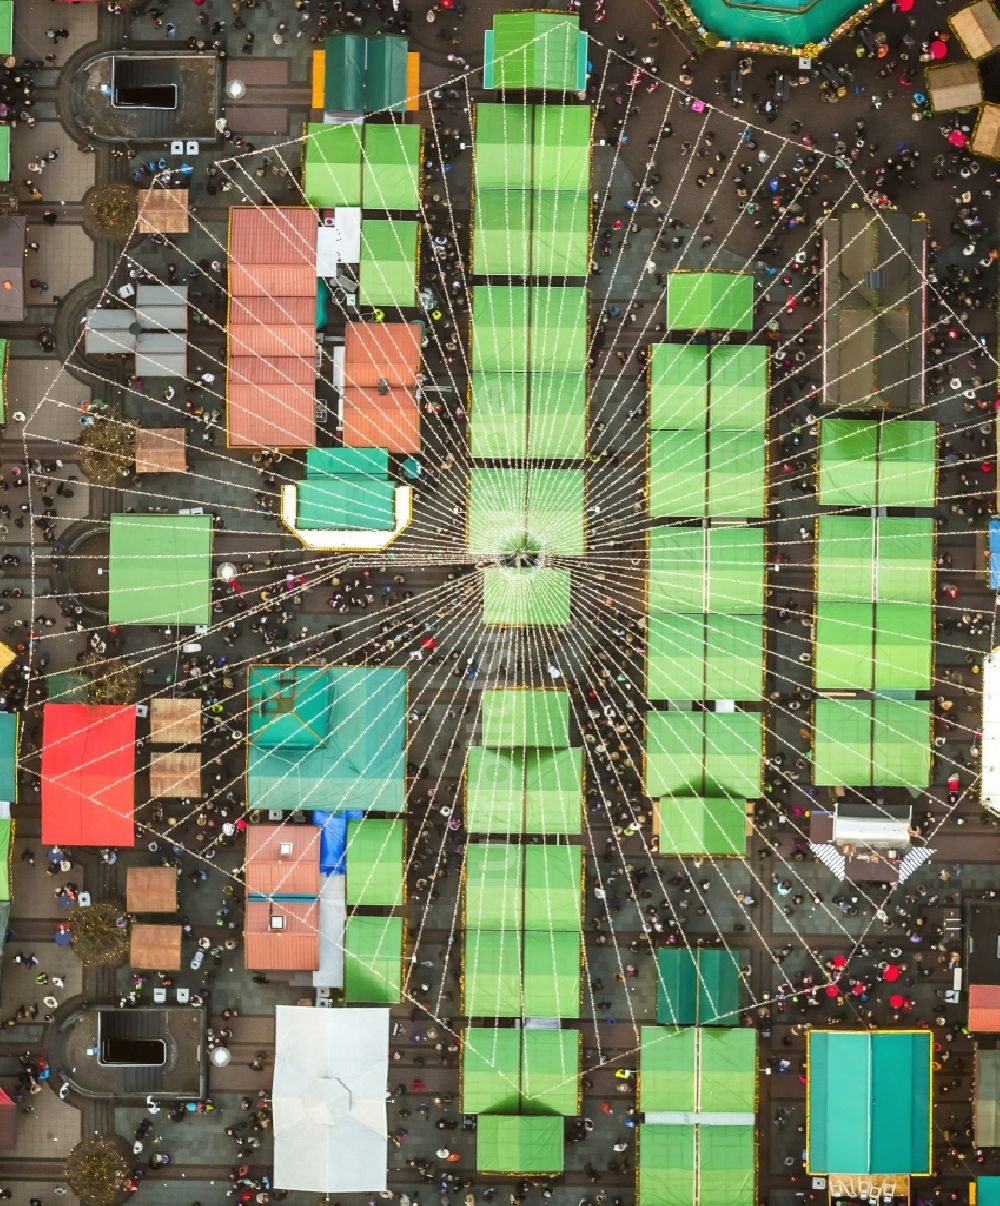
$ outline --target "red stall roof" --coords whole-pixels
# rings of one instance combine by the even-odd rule
[[[421,329],[416,323],[369,323],[354,321],[346,325],[343,403],[343,443],[349,447],[381,447],[397,453],[420,452],[420,418],[413,390],[420,364]],[[383,380],[388,388],[384,394],[378,391]]]
[[[136,714],[134,707],[47,703],[43,709],[42,773],[42,841],[47,844],[98,846],[134,846],[134,793]]]

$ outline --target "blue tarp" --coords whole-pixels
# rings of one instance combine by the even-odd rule
[[[363,818],[363,813],[359,811],[349,811],[335,815],[324,811],[316,810],[312,813],[314,825],[321,826],[320,845],[320,870],[323,875],[346,875],[346,841],[348,820]]]
[[[989,525],[989,588],[995,591],[1000,590],[1000,518],[991,518]]]

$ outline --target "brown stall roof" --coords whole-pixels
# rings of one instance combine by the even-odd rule
[[[413,391],[420,364],[421,328],[415,323],[375,323],[349,322],[346,327],[345,344],[343,407],[343,443],[349,447],[381,447],[395,453],[414,453],[420,450],[419,412]]]
[[[197,798],[202,795],[201,776],[201,752],[175,752],[155,751],[151,754],[150,767],[150,798],[171,798],[192,797]]]
[[[288,207],[258,208],[238,207],[231,210],[229,246],[229,286],[232,299],[229,320],[227,387],[227,427],[230,447],[311,447],[315,445],[315,405],[316,215],[311,209]]]
[[[247,893],[268,896],[318,896],[320,891],[320,831],[317,827],[285,824],[271,825],[258,824],[248,827],[245,866]]]
[[[996,159],[1000,157],[1000,104],[992,103],[986,103],[981,107],[978,120],[976,124],[970,144],[970,148],[973,153]]]
[[[175,913],[178,907],[178,875],[175,868],[160,866],[129,866],[126,872],[126,906],[129,913]]]
[[[184,189],[170,189],[159,187],[140,190],[138,196],[138,229],[141,234],[162,234],[189,233],[188,191]]]
[[[187,472],[186,447],[186,430],[182,428],[139,428],[136,435],[135,461],[136,473],[150,473]]]
[[[415,453],[420,451],[420,429],[419,412],[413,395],[405,389],[394,388],[381,395],[378,389],[347,388],[343,392],[343,444],[355,448],[382,448],[395,453]]]
[[[150,712],[150,741],[155,744],[178,744],[201,743],[201,700],[196,698],[155,698],[151,701]]]
[[[314,971],[319,969],[319,902],[260,902],[248,901],[245,908],[244,937],[245,966],[248,970],[271,971]],[[272,917],[282,919],[282,928],[274,930],[271,926]]]
[[[966,61],[929,67],[926,71],[926,85],[934,112],[946,112],[973,107],[981,103],[983,99],[979,70],[975,63]]]
[[[949,23],[970,58],[981,59],[1000,47],[1000,17],[990,0],[975,0],[975,2],[951,14],[948,18]]]
[[[179,970],[181,966],[181,952],[182,930],[181,925],[137,923],[132,926],[129,963],[133,969],[162,971]]]
[[[378,323],[348,322],[345,333],[345,378],[349,386],[377,386],[383,377],[390,385],[412,387],[420,364],[421,329],[418,323]]]

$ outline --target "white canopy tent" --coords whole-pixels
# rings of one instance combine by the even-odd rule
[[[273,1090],[274,1182],[276,1188],[317,1193],[377,1192],[387,1189],[387,1126],[386,1103],[390,1010],[374,1008],[328,1009],[279,1005],[276,1009],[275,1062]]]

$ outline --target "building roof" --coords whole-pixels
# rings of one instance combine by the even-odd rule
[[[175,698],[155,697],[150,703],[150,741],[154,744],[177,744],[200,743],[202,737],[201,720],[202,701],[197,698]]]
[[[313,446],[315,442],[315,386],[316,218],[312,209],[291,207],[236,207],[230,211],[229,252],[229,286],[231,294],[227,383],[229,444],[244,447]]]
[[[150,798],[198,798],[202,796],[201,769],[201,751],[172,751],[154,750],[151,755],[149,775],[150,787]]]
[[[300,897],[316,898],[320,891],[320,831],[316,826],[283,824],[272,825],[256,824],[247,829],[245,866],[246,888],[249,898],[263,897],[273,899]]]
[[[391,452],[410,453],[420,451],[420,431],[419,414],[413,391],[420,364],[421,329],[416,323],[375,323],[349,322],[346,327],[343,402],[343,441],[347,447],[382,447]]]
[[[245,965],[248,970],[275,971],[316,971],[319,967],[319,901],[248,900],[245,907],[244,922],[244,949]],[[280,920],[280,926],[275,927],[274,920]]]
[[[157,625],[207,625],[211,618],[211,582],[212,518],[206,515],[113,514],[110,527],[109,601],[109,622],[113,624]]]
[[[140,234],[164,234],[189,233],[188,189],[155,187],[139,190],[138,204],[139,210],[138,227]]]
[[[807,1171],[813,1175],[929,1175],[931,1168],[932,1035],[930,1031],[811,1031],[807,1035]]]
[[[129,913],[175,913],[178,907],[178,874],[176,868],[163,866],[128,866],[126,874],[126,907]]]
[[[387,1130],[386,1107],[390,1010],[377,1008],[324,1010],[280,1005],[276,1007],[275,1058],[273,1090],[274,1152],[274,1183],[277,1188],[316,1193],[380,1192],[387,1187]]]
[[[134,791],[136,708],[124,707],[45,703],[43,711],[41,775],[42,781],[42,841],[47,844],[64,844],[70,846],[134,846]]]
[[[183,930],[180,924],[164,924],[134,923],[131,928],[129,964],[133,968],[139,970],[169,971],[181,969],[181,947]]]
[[[135,464],[135,473],[154,473],[187,472],[186,447],[186,429],[179,428],[139,428],[136,433]]]

